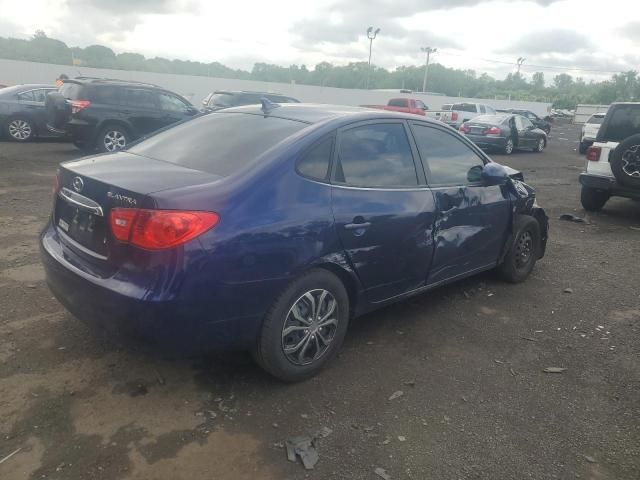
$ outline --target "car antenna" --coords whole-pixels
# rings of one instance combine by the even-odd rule
[[[271,102],[270,100],[263,96],[260,100],[262,105],[261,109],[262,109],[263,113],[266,114],[270,113],[270,111],[276,108],[280,107],[280,105],[276,103]]]

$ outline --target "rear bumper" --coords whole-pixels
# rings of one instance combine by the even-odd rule
[[[502,137],[496,137],[477,135],[470,134],[466,134],[466,137],[478,146],[482,148],[504,148],[506,142],[506,138]]]
[[[617,196],[635,199],[640,199],[640,189],[634,189],[618,184],[614,177],[608,177],[588,174],[583,172],[579,177],[580,184],[585,187],[608,192],[612,196]]]
[[[67,310],[84,323],[94,328],[116,336],[122,336],[144,341],[154,347],[173,354],[190,355],[218,351],[238,350],[248,348],[257,337],[262,315],[233,318],[216,318],[216,309],[212,309],[210,304],[199,304],[174,298],[149,300],[149,292],[135,285],[116,281],[112,278],[99,278],[83,271],[75,265],[74,253],[61,244],[54,228],[49,225],[41,235],[40,250],[48,286],[55,297]]]

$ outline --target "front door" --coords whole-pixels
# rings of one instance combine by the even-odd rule
[[[192,108],[182,100],[176,96],[161,91],[158,95],[160,108],[162,111],[162,122],[164,127],[181,121],[195,114],[196,110]]]
[[[456,135],[438,127],[412,121],[412,131],[427,173],[427,180],[432,189],[436,204],[437,214],[434,231],[435,250],[427,283],[433,285],[496,265],[505,242],[510,217],[510,200],[500,186],[482,186],[481,172],[485,162],[472,146]]]
[[[409,143],[407,127],[404,121],[386,121],[380,122],[367,122],[344,128],[339,133],[333,172],[332,205],[336,229],[343,248],[352,266],[358,275],[370,301],[378,302],[420,287],[424,285],[433,251],[432,234],[435,206],[432,193],[424,184],[424,173],[414,160],[414,150]]]

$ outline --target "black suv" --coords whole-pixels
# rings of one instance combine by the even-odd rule
[[[127,81],[84,77],[65,80],[59,91],[48,94],[46,102],[48,126],[50,130],[60,133],[65,132],[69,134],[77,147],[88,152],[98,151],[107,152],[122,149],[132,141],[167,126],[192,117],[198,113],[197,109],[183,97],[154,85]]]
[[[264,97],[273,103],[301,103],[297,99],[280,94],[266,92],[244,91],[215,91],[206,96],[203,102],[203,111],[208,112],[230,107],[256,104],[260,104]]]

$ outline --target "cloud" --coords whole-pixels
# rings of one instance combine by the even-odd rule
[[[620,31],[623,37],[630,39],[630,40],[640,42],[640,21],[634,21],[624,25]]]
[[[553,29],[531,32],[522,36],[515,42],[499,51],[503,53],[528,54],[561,53],[573,53],[591,47],[592,43],[588,37],[575,31],[564,29]]]

